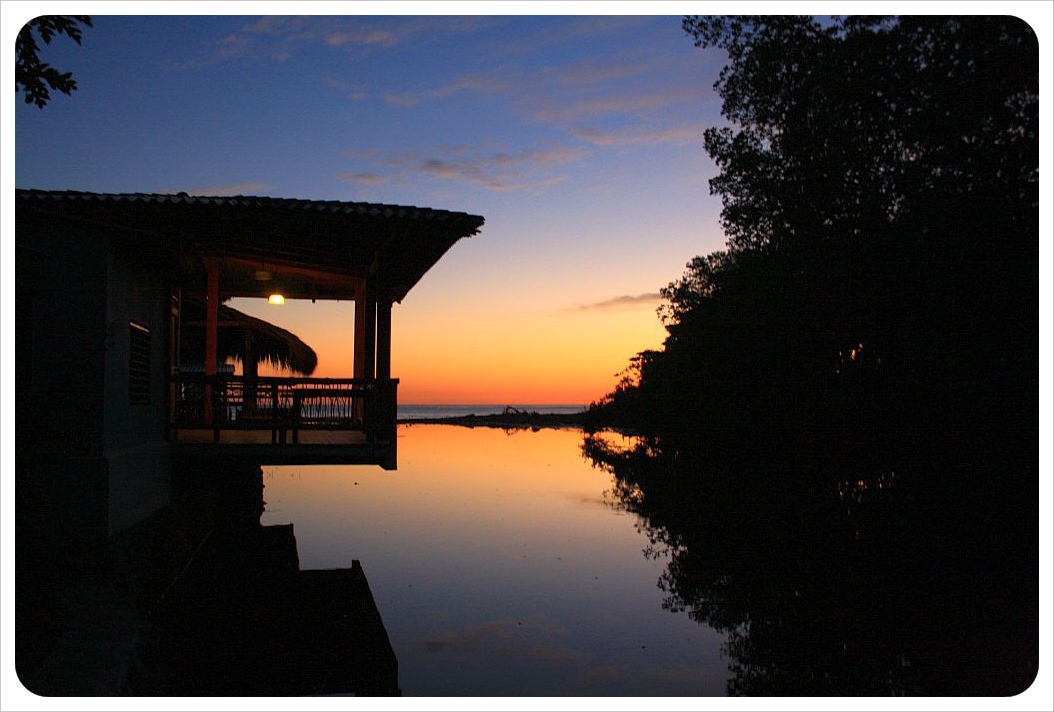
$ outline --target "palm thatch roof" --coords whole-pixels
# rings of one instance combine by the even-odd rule
[[[312,348],[291,332],[261,319],[251,316],[221,303],[218,308],[217,355],[219,360],[236,359],[242,362],[246,370],[255,371],[255,363],[262,361],[275,367],[288,370],[297,375],[310,376],[317,366],[317,355]],[[191,297],[183,300],[183,318],[184,326],[181,336],[181,355],[184,361],[195,362],[203,360],[205,348],[205,305],[202,299]]]

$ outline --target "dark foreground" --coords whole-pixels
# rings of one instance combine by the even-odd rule
[[[289,696],[346,694],[367,695],[398,695],[398,665],[360,563],[353,560],[351,568],[300,571],[292,525],[231,530],[214,535],[202,557],[180,581],[153,620],[156,627],[148,656],[148,669],[154,676],[141,682],[142,694],[184,696],[188,695]]]
[[[17,591],[16,668],[24,688],[40,696],[228,696],[399,695],[398,664],[360,562],[349,560],[350,568],[300,571],[293,525],[261,527],[258,520],[263,509],[260,467],[227,469],[222,488],[203,489],[133,530],[115,537],[104,552],[33,552],[31,543],[20,541],[22,562],[46,563],[20,572]]]

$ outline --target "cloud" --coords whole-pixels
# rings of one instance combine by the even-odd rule
[[[534,32],[521,37],[509,36],[503,40],[501,50],[506,54],[532,54],[547,50],[551,46],[568,45],[577,43],[584,37],[594,37],[599,34],[615,35],[635,32],[646,19],[639,16],[591,16],[565,17],[561,22],[548,24]]]
[[[265,16],[241,28],[249,36],[272,38],[281,44],[288,46],[298,43],[320,43],[335,47],[376,45],[387,48],[396,45],[409,34],[413,34],[413,23],[398,23],[392,26],[384,26],[381,21],[362,18],[345,18],[326,16]],[[411,32],[401,32],[405,29]]]
[[[543,123],[558,124],[612,114],[636,115],[683,103],[692,96],[680,88],[673,87],[661,90],[650,89],[634,89],[619,80],[647,71],[645,64],[634,62],[608,65],[601,62],[589,62],[570,67],[555,68],[541,73],[526,73],[513,66],[500,66],[488,71],[465,75],[440,85],[384,94],[384,101],[391,106],[408,108],[439,101],[461,94],[470,94],[485,97],[509,97],[517,113]],[[607,90],[595,86],[587,93],[583,85],[600,85],[615,81]]]
[[[256,195],[267,191],[269,187],[266,183],[254,181],[219,186],[202,187],[185,191],[191,195],[204,196],[223,196],[246,195]]]
[[[325,35],[324,40],[327,45],[334,47],[340,47],[348,44],[363,45],[372,45],[377,44],[387,48],[393,46],[399,42],[398,34],[388,29],[363,27],[350,31],[334,31]]]
[[[638,126],[632,126],[606,131],[585,127],[567,129],[573,136],[597,146],[656,145],[662,144],[679,145],[701,144],[705,127],[702,123],[672,127],[653,128]]]
[[[648,68],[645,63],[635,62],[613,63],[607,60],[594,60],[554,70],[549,74],[564,84],[573,86],[597,84],[609,81],[622,80],[643,74]]]
[[[632,310],[647,307],[654,307],[662,298],[658,292],[650,292],[636,295],[624,295],[593,303],[579,305],[571,309],[571,311],[582,312],[604,312]]]
[[[500,151],[487,154],[472,152],[468,154],[448,157],[430,157],[423,160],[419,167],[420,172],[447,179],[463,181],[498,191],[520,190],[528,188],[539,188],[563,181],[562,177],[546,173],[546,169],[573,161],[585,154],[583,150],[573,147],[563,147],[547,150],[526,150],[515,153]]]
[[[195,70],[205,68],[220,63],[252,54],[253,45],[251,39],[241,34],[235,34],[226,36],[214,42],[204,55],[181,61],[170,61],[168,66],[181,70]]]
[[[368,95],[361,85],[350,83],[342,79],[338,79],[331,77],[319,77],[322,84],[344,95],[345,98],[355,101],[364,100]]]
[[[425,151],[407,151],[381,155],[374,151],[347,150],[345,154],[358,160],[372,161],[372,169],[347,174],[344,179],[375,184],[391,178],[409,180],[419,176],[472,184],[494,191],[539,190],[562,182],[567,179],[557,171],[558,167],[579,160],[587,154],[581,147],[567,146],[541,150],[529,149],[520,151],[488,150],[473,146],[456,145],[439,147]]]
[[[268,38],[281,49],[271,54],[287,56],[296,44],[323,44],[331,48],[363,53],[379,49],[388,49],[407,44],[426,34],[439,32],[472,34],[486,28],[488,24],[484,18],[464,17],[433,18],[420,16],[375,17],[371,16],[269,16],[258,19],[242,27],[244,34],[257,38]]]
[[[390,106],[409,107],[443,99],[452,95],[464,92],[482,94],[499,94],[508,93],[521,84],[503,67],[488,72],[471,74],[434,88],[386,94],[384,99]]]
[[[578,97],[571,99],[561,95],[540,95],[532,101],[531,116],[536,120],[551,123],[563,123],[605,115],[617,114],[636,115],[663,109],[679,104],[684,104],[687,98],[683,90],[673,87],[659,91],[651,90],[635,90],[621,87],[617,90],[585,98]]]
[[[284,61],[295,55],[302,46],[324,45],[334,49],[364,53],[379,49],[388,49],[407,42],[428,30],[429,25],[425,18],[385,18],[318,16],[265,16],[246,23],[236,31],[213,43],[202,56],[178,64],[179,68],[194,69],[241,57],[268,58],[278,61]]]
[[[381,185],[389,182],[389,178],[374,172],[358,172],[354,173],[348,173],[341,176],[344,180],[354,183],[369,185]]]

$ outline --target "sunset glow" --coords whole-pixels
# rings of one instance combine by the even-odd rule
[[[400,402],[420,404],[462,403],[521,404],[587,404],[614,388],[618,374],[638,350],[658,347],[666,334],[653,309],[658,300],[626,309],[592,314],[578,309],[561,312],[529,312],[505,318],[495,312],[479,327],[473,321],[478,316],[453,313],[441,320],[430,319],[429,311],[398,305],[393,309],[393,377],[400,379]],[[261,300],[234,300],[235,308],[293,330],[320,355],[315,377],[350,378],[354,344],[352,303],[313,304],[289,301],[278,310]],[[279,373],[261,366],[261,376]]]
[[[420,16],[98,16],[81,44],[55,41],[48,48],[48,62],[72,72],[79,85],[73,95],[55,95],[46,110],[17,105],[17,187],[102,192],[185,192],[196,195],[247,195],[421,206],[480,215],[486,220],[479,234],[456,243],[393,310],[392,370],[402,403],[586,404],[606,394],[637,351],[660,347],[665,333],[655,313],[660,289],[679,277],[690,258],[722,247],[718,202],[709,196],[708,180],[716,172],[701,146],[703,129],[721,121],[712,85],[722,57],[693,47],[676,16],[435,16],[436,4]],[[319,354],[315,377],[351,377],[354,304],[288,300],[279,307],[262,300],[236,300],[229,305],[297,334]],[[37,160],[44,154],[71,160]]]
[[[145,700],[247,699],[247,709],[359,708],[349,697],[419,699],[482,712],[561,698],[588,709],[724,707],[722,700],[798,697],[815,710],[845,709],[847,700],[904,697],[928,707],[1043,708],[1053,695],[1051,365],[1051,153],[1054,2],[966,3],[634,3],[242,2],[8,2],[0,10],[14,68],[3,110],[3,238],[5,427],[2,709],[138,708]]]

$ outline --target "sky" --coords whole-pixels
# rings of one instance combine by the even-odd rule
[[[44,48],[44,60],[74,75],[79,87],[70,97],[57,93],[42,111],[8,91],[3,100],[3,257],[0,261],[5,344],[13,329],[12,187],[105,192],[168,192],[376,202],[468,212],[486,217],[479,235],[459,241],[393,311],[393,369],[402,403],[585,404],[610,391],[635,352],[660,346],[666,334],[656,314],[660,289],[680,276],[690,258],[722,248],[719,200],[709,194],[708,181],[717,171],[703,149],[702,131],[721,122],[720,99],[711,88],[725,59],[719,52],[696,49],[680,26],[680,14],[703,11],[801,12],[803,3],[562,3],[18,2],[3,0],[3,34],[9,48],[20,25],[36,15],[83,11],[95,19],[79,46],[60,36]],[[233,306],[294,331],[318,351],[318,376],[351,376],[352,304],[288,302],[279,308],[242,299]],[[1050,433],[1050,244],[1041,240],[1041,432]],[[856,2],[807,4],[811,12],[989,12],[991,3]],[[1041,37],[1041,96],[1050,96],[1051,3],[1003,2],[998,10],[1028,18]],[[1050,112],[1045,110],[1040,176],[1050,176]],[[1042,205],[1042,235],[1051,235],[1050,202]],[[4,389],[11,393],[12,359],[4,357]],[[1049,473],[1049,441],[1043,439],[1042,469]]]
[[[106,192],[186,192],[199,195],[246,195],[413,205],[482,215],[487,221],[478,235],[459,241],[393,311],[393,375],[399,379],[401,403],[586,404],[611,391],[636,352],[660,346],[666,333],[656,313],[660,289],[681,276],[690,258],[722,248],[718,199],[709,196],[708,181],[716,172],[701,143],[704,128],[721,122],[719,99],[712,89],[724,56],[694,47],[676,15],[261,16],[132,16],[95,13],[80,46],[61,36],[42,48],[44,60],[72,74],[78,85],[71,96],[55,93],[45,109],[15,102],[15,183],[20,188]],[[290,301],[278,308],[259,300],[234,300],[230,305],[295,332],[320,355],[316,377],[351,376],[353,303]],[[213,3],[166,3],[168,13],[212,11]],[[223,12],[259,11],[259,4],[220,4]],[[123,13],[146,6],[109,3],[108,10]],[[303,11],[286,3],[276,7],[281,12]]]
[[[666,333],[657,315],[660,289],[681,276],[689,259],[723,248],[719,198],[710,195],[708,181],[717,173],[702,144],[705,128],[723,123],[714,83],[725,60],[722,51],[698,49],[681,27],[681,14],[698,10],[698,3],[87,3],[73,5],[94,18],[80,45],[60,36],[42,49],[45,61],[72,73],[79,87],[70,97],[56,92],[44,110],[7,96],[14,130],[14,184],[21,188],[107,192],[169,192],[371,202],[428,207],[482,215],[486,221],[479,235],[459,241],[393,311],[393,369],[402,403],[586,404],[611,391],[637,351],[660,348]],[[351,376],[353,303],[293,301],[277,308],[259,300],[235,300],[230,305],[295,332],[320,355],[316,377]],[[5,2],[5,35],[48,7],[48,2]],[[904,3],[862,3],[854,11],[894,11]],[[781,12],[800,11],[799,3],[760,3]]]

